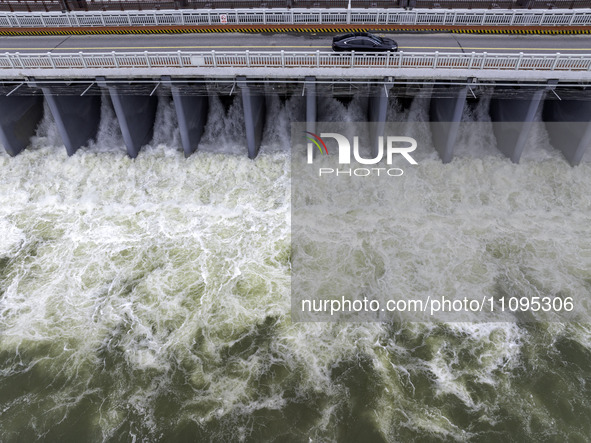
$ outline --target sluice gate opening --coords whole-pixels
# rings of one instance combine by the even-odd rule
[[[0,83],[0,141],[9,155],[16,156],[26,148],[45,112],[50,112],[69,156],[74,155],[78,149],[96,138],[101,119],[101,107],[107,105],[113,110],[128,154],[132,159],[141,154],[141,148],[152,141],[158,103],[162,101],[172,102],[180,134],[180,142],[186,158],[198,150],[207,125],[211,123],[213,100],[223,109],[223,119],[236,119],[235,125],[242,126],[244,153],[253,159],[257,156],[265,133],[274,123],[277,107],[283,107],[289,122],[305,122],[308,132],[315,132],[316,123],[338,119],[326,98],[334,99],[344,108],[350,109],[351,120],[377,123],[372,143],[376,144],[386,122],[405,117],[409,122],[417,115],[402,111],[419,106],[423,120],[428,122],[434,147],[445,164],[454,159],[459,125],[466,121],[466,114],[475,122],[486,121],[491,122],[498,150],[515,164],[519,162],[533,124],[537,122],[544,124],[552,146],[561,152],[571,165],[579,164],[591,142],[591,88],[586,84],[562,84],[556,80],[536,83],[482,82],[470,78],[465,81],[407,81],[390,77],[371,79],[318,79],[311,77],[296,79],[268,79],[240,77],[214,80],[163,77],[155,79],[109,79],[99,76],[95,81],[50,79]],[[240,117],[229,113],[229,108],[240,106]],[[401,110],[396,116],[391,109]]]

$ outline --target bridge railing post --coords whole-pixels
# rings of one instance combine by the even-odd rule
[[[521,53],[520,51],[518,61],[516,65],[515,70],[519,70],[522,60],[524,55],[522,51]]]
[[[551,70],[554,71],[557,65],[561,55],[558,51],[556,54],[556,56],[552,66]]]
[[[80,59],[83,67],[86,68],[88,67],[85,60],[83,53],[80,50],[79,55]]]

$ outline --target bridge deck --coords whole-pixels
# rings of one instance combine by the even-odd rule
[[[331,52],[332,36],[293,34],[295,35],[238,35],[234,34],[202,35],[181,34],[177,35],[125,36],[114,35],[94,36],[48,36],[41,39],[33,39],[29,37],[15,37],[4,39],[0,42],[0,52],[50,52],[54,53],[67,52],[99,52],[114,51],[119,52],[142,51],[154,52],[173,51],[204,51],[211,50],[228,51],[249,49],[259,51],[275,50]],[[376,33],[394,38],[398,43],[401,50],[407,52],[466,52],[539,53],[586,54],[591,53],[591,39],[585,36],[514,36],[492,35],[414,34]]]

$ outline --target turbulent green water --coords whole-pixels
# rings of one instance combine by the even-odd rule
[[[292,323],[290,315],[290,157],[284,149],[265,149],[254,162],[243,156],[215,153],[215,131],[206,133],[209,148],[185,160],[179,150],[170,104],[160,107],[157,140],[134,161],[124,156],[111,112],[106,108],[98,144],[67,158],[50,121],[45,122],[31,148],[14,159],[0,152],[0,438],[4,441],[389,441],[588,441],[591,437],[591,329],[587,324],[446,323]],[[544,192],[557,193],[568,199],[555,213],[573,235],[588,232],[591,186],[590,164],[567,168],[559,155],[533,155],[517,168],[498,156],[465,157],[444,166],[429,152],[422,160],[424,173],[413,179],[452,225],[456,214],[434,197],[445,182],[442,171],[456,168],[457,174],[447,180],[464,206],[494,210],[493,202],[469,198],[462,200],[462,188],[472,196],[475,188],[502,190],[519,182],[519,167],[531,186],[512,189],[503,204],[521,217],[532,201],[545,202]],[[564,278],[572,278],[574,291],[589,291],[590,253],[581,248],[579,264]],[[542,260],[559,261],[570,253],[551,241],[539,243]],[[512,260],[519,252],[500,248],[498,260]],[[265,137],[280,145],[283,130]],[[507,226],[487,226],[503,238]],[[474,166],[483,174],[469,174]],[[570,214],[559,213],[570,204]]]

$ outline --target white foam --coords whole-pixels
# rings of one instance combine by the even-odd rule
[[[159,438],[158,399],[162,393],[193,393],[179,404],[174,419],[181,423],[195,421],[204,427],[222,422],[238,424],[221,432],[230,439],[249,438],[244,418],[283,409],[291,402],[311,402],[319,408],[309,433],[326,439],[333,435],[349,399],[346,387],[335,382],[332,370],[340,364],[366,358],[380,388],[373,419],[384,436],[402,416],[409,421],[400,425],[419,428],[432,436],[466,439],[472,435],[445,416],[445,412],[416,401],[413,381],[417,374],[430,374],[435,394],[456,396],[468,410],[484,411],[495,406],[473,396],[465,376],[510,395],[502,376],[518,366],[527,334],[514,323],[413,324],[404,332],[413,339],[428,341],[431,359],[413,355],[414,349],[386,324],[292,323],[290,319],[291,235],[290,155],[284,146],[293,108],[301,109],[302,100],[272,101],[261,155],[253,161],[246,158],[239,96],[225,115],[220,100],[213,99],[202,150],[184,160],[171,102],[160,100],[154,142],[134,160],[128,160],[110,103],[103,101],[101,126],[97,142],[68,159],[47,115],[31,148],[12,159],[0,154],[0,257],[10,258],[0,283],[0,349],[12,358],[3,369],[5,377],[37,368],[49,379],[68,380],[48,393],[55,405],[37,424],[42,433],[64,418],[80,400],[93,394],[104,401],[92,421],[106,439],[113,438],[130,417],[141,416],[144,423],[129,431],[130,435]],[[588,211],[591,172],[587,163],[572,169],[558,156],[532,154],[523,165],[514,165],[491,151],[489,136],[462,134],[477,150],[443,166],[432,148],[422,102],[416,99],[409,111],[389,110],[422,140],[418,168],[409,171],[395,194],[382,187],[365,196],[366,208],[376,209],[366,217],[361,234],[346,244],[364,250],[361,258],[371,266],[375,287],[401,295],[490,290],[496,283],[505,289],[581,294],[589,271]],[[364,111],[365,101],[354,98],[348,107],[335,100],[322,101],[322,120],[357,121]],[[384,231],[400,253],[395,261],[376,253],[375,233]],[[395,217],[379,211],[379,198],[396,194],[400,210]],[[30,417],[30,397],[6,409],[17,418]],[[581,327],[576,340],[589,348],[590,332]],[[463,366],[460,351],[472,353],[474,364]],[[389,280],[381,273],[388,265],[392,275],[409,278]],[[97,374],[115,381],[97,388]],[[350,201],[360,199],[351,186]],[[2,434],[13,429],[5,422]]]

